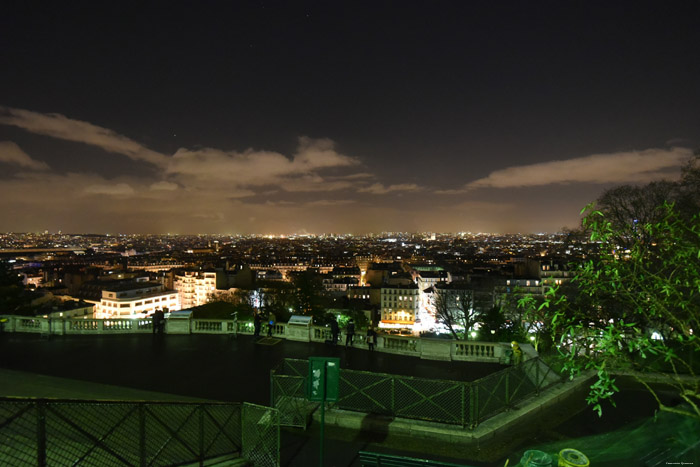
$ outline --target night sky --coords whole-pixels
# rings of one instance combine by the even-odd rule
[[[578,225],[580,209],[611,186],[675,178],[700,141],[700,1],[503,2],[445,1],[193,2],[189,3],[93,2],[3,2],[0,27],[0,231],[49,231],[105,233],[203,233],[226,234],[359,233],[390,231],[457,232],[551,232]]]

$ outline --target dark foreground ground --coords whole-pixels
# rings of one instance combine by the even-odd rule
[[[407,375],[425,378],[470,381],[480,378],[502,368],[499,364],[481,364],[461,362],[439,362],[360,349],[281,340],[275,345],[257,345],[253,336],[240,336],[234,339],[228,336],[195,334],[154,336],[137,334],[105,336],[53,336],[49,341],[35,335],[3,334],[0,340],[0,368],[10,369],[192,397],[233,402],[250,402],[265,405],[270,404],[270,370],[276,367],[284,358],[307,359],[311,356],[340,357],[341,368]]]
[[[285,358],[306,359],[311,356],[334,356],[340,358],[342,368],[429,378],[468,381],[477,379],[500,369],[501,365],[433,361],[339,346],[331,347],[321,344],[283,341],[271,346],[256,344],[252,336],[176,335],[56,336],[48,340],[34,335],[0,334],[0,369],[22,371],[26,374],[4,372],[12,377],[0,378],[0,395],[71,398],[125,398],[202,399],[270,404],[270,371]],[[326,466],[359,466],[358,451],[365,450],[439,460],[474,466],[516,465],[525,448],[604,434],[636,422],[654,414],[655,402],[646,392],[630,387],[617,400],[617,407],[606,407],[601,419],[585,405],[585,390],[540,417],[484,443],[470,446],[458,446],[331,427],[326,427]],[[282,438],[282,466],[318,465],[318,427],[315,423],[307,430],[285,429]]]

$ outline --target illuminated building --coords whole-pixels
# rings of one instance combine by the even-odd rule
[[[217,278],[217,273],[213,271],[182,271],[175,274],[173,285],[179,296],[181,309],[185,309],[202,305],[207,303],[216,290]]]
[[[408,284],[383,286],[381,289],[381,324],[385,327],[411,326],[415,323],[415,319],[420,307],[419,287],[413,283]]]
[[[140,317],[152,314],[157,309],[175,311],[180,309],[177,292],[164,290],[163,285],[157,282],[149,282],[119,281],[102,289],[102,297],[95,307],[95,317],[99,319],[114,318],[125,318]]]

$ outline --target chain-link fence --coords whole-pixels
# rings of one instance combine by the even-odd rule
[[[244,403],[243,408],[242,438],[243,450],[243,457],[252,463],[256,467],[276,467],[280,465],[280,412],[273,408]]]
[[[300,427],[305,429],[308,425],[314,410],[318,407],[318,403],[308,401],[306,395],[306,389],[308,369],[308,360],[286,359],[281,362],[279,366],[271,371],[271,406],[279,410],[280,424],[284,426]]]
[[[67,465],[93,466],[116,465],[169,465],[200,461],[241,452],[242,443],[241,428],[241,405],[221,403],[192,404],[186,403],[32,400],[2,398],[0,405],[0,465],[24,466]]]
[[[463,425],[467,424],[468,391],[470,383],[441,380],[434,380],[404,376],[374,373],[350,370],[341,370],[340,377],[339,399],[335,406],[342,409],[409,418]]]
[[[333,406],[345,410],[438,422],[473,427],[488,418],[511,407],[516,403],[559,381],[560,377],[553,372],[538,357],[513,367],[509,367],[473,382],[434,380],[396,375],[341,369],[340,376],[339,399]],[[282,361],[278,368],[272,372],[272,406],[280,409],[283,425],[306,427],[315,406],[306,401],[305,393],[308,362],[304,360],[289,360]]]

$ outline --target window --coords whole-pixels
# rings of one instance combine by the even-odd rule
[[[123,303],[118,306],[121,308],[129,308],[130,306],[130,304],[128,303]]]

